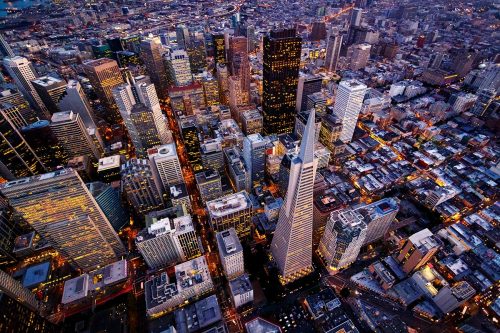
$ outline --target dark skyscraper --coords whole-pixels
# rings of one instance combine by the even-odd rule
[[[57,138],[50,127],[50,122],[46,120],[41,120],[24,127],[20,130],[22,135],[26,141],[32,148],[41,161],[48,169],[52,170],[60,166],[66,165],[68,158],[68,154],[64,151]]]
[[[301,47],[302,39],[296,35],[295,29],[287,29],[283,30],[271,31],[264,39],[263,74],[263,98],[264,128],[264,134],[267,135],[275,133],[288,133],[293,130],[295,113],[296,98],[301,54]]]
[[[213,34],[212,37],[213,37],[214,57],[216,64],[226,64],[227,60],[226,61],[225,42],[225,38],[223,34]]]
[[[9,179],[25,177],[46,172],[45,166],[42,163],[33,150],[24,139],[4,112],[0,112],[0,150],[3,154],[0,154],[0,163],[9,170],[0,167],[0,176]]]
[[[198,171],[202,169],[201,162],[200,140],[199,139],[196,124],[194,119],[190,119],[188,118],[181,122],[181,131],[189,161],[193,167],[194,171]]]

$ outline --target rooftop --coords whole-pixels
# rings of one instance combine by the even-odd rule
[[[246,209],[251,207],[251,202],[249,197],[246,191],[242,191],[237,193],[232,194],[207,202],[207,208],[209,212],[210,216],[216,217],[220,217]]]
[[[52,115],[51,122],[53,123],[66,122],[75,120],[78,116],[78,114],[76,114],[72,111],[63,111],[61,112],[57,112]]]
[[[244,294],[253,290],[253,288],[249,278],[248,274],[244,274],[239,277],[230,281],[229,280],[229,285],[231,292],[233,296]]]
[[[66,86],[66,84],[63,80],[49,76],[43,76],[31,81],[37,85],[45,87],[50,87],[54,85]]]
[[[244,251],[234,228],[229,229],[218,233],[216,235],[219,251],[222,257],[226,257],[233,254]]]
[[[116,168],[120,168],[121,162],[121,156],[119,155],[115,155],[107,157],[106,157],[99,159],[98,166],[98,172],[104,171],[110,169]]]
[[[173,156],[177,156],[176,148],[175,143],[171,143],[152,148],[151,148],[147,150],[149,158],[153,157],[155,158],[168,157]]]
[[[409,237],[409,241],[417,248],[422,252],[427,252],[439,246],[439,244],[435,238],[430,230],[426,228],[414,234]]]
[[[23,286],[27,288],[31,288],[36,286],[41,283],[46,281],[49,275],[51,266],[50,262],[45,262],[39,264],[28,267],[24,274],[23,281]]]
[[[277,325],[270,322],[262,318],[258,317],[246,323],[245,324],[246,331],[249,333],[280,333],[282,332],[281,327]]]

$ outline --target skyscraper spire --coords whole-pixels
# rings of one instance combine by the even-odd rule
[[[308,274],[312,271],[312,246],[313,212],[313,185],[318,161],[314,157],[315,119],[315,112],[311,111],[302,140],[299,155],[291,161],[289,182],[284,204],[280,211],[277,227],[272,241],[271,250],[276,263],[280,271],[280,279],[282,283],[286,284]]]

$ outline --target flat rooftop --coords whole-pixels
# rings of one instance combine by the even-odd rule
[[[207,202],[206,206],[209,212],[210,216],[216,217],[220,217],[246,209],[251,207],[251,202],[249,197],[246,191],[242,191],[237,193],[232,194]]]
[[[243,251],[243,249],[238,237],[234,228],[230,228],[230,229],[220,232],[216,234],[217,242],[220,254],[224,257]]]
[[[34,287],[47,280],[50,272],[51,265],[50,261],[28,267],[24,275],[22,284],[26,288],[30,288]]]
[[[208,267],[206,260],[204,256],[200,256],[192,260],[179,264],[175,266],[175,274],[177,282],[177,288],[179,292],[185,289],[191,288],[194,285],[199,284],[207,280],[211,279],[209,272]]]
[[[253,290],[253,288],[249,278],[248,274],[244,274],[239,277],[230,281],[229,280],[229,285],[231,292],[233,296],[244,294]]]
[[[98,165],[98,169],[97,171],[99,172],[115,168],[120,168],[121,164],[121,156],[119,155],[115,155],[107,157],[106,157],[99,159]]]
[[[158,157],[156,158],[165,157],[177,156],[177,153],[175,143],[171,143],[169,144],[161,145],[161,146],[153,148],[148,149],[147,153],[150,158],[153,157]]]
[[[54,85],[66,86],[66,85],[65,81],[62,80],[54,77],[48,76],[43,76],[36,79],[31,81],[31,82],[36,84],[37,85],[45,87],[50,87]]]
[[[76,114],[72,111],[63,111],[61,112],[57,112],[52,115],[51,122],[54,123],[66,122],[75,120],[77,118],[77,114]]]
[[[245,324],[246,331],[249,333],[280,333],[282,332],[281,327],[277,325],[270,322],[262,318],[258,317],[246,323]]]

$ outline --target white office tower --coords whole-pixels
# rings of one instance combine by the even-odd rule
[[[347,267],[355,261],[360,251],[366,236],[367,227],[361,214],[354,210],[348,209],[341,209],[331,213],[330,217],[325,228],[324,234],[320,242],[318,249],[319,254],[322,258],[326,267],[331,274],[335,274],[339,270]]]
[[[155,173],[163,187],[164,192],[168,190],[171,185],[175,185],[184,182],[181,166],[177,155],[175,143],[172,143],[149,149],[148,152],[148,156],[152,166],[154,166]]]
[[[152,269],[163,268],[181,262],[192,259],[201,254],[198,239],[190,215],[186,215],[172,219],[167,217],[156,221],[147,228],[142,230],[138,235],[135,240],[138,249],[148,265]]]
[[[52,115],[50,127],[64,149],[70,158],[81,156],[86,156],[97,161],[100,159],[103,148],[99,147],[99,143],[93,140],[81,119],[80,116],[72,111],[64,111],[55,113]]]
[[[78,114],[87,128],[96,128],[93,111],[91,106],[85,94],[81,85],[78,81],[74,80],[69,80],[65,90],[65,94],[59,102],[59,107],[61,111],[68,111],[70,110]]]
[[[105,215],[75,170],[71,169],[60,169],[54,172],[27,178],[23,178],[0,185],[0,190],[6,197],[17,213],[38,233],[75,266],[85,271],[116,261],[119,257],[125,254],[125,248]]]
[[[367,225],[367,231],[365,240],[363,245],[370,244],[383,238],[385,234],[389,231],[391,224],[394,220],[399,210],[399,200],[396,198],[385,198],[383,199],[357,209],[357,210],[364,218]]]
[[[353,79],[349,80],[345,80],[340,82],[337,92],[333,112],[342,122],[342,130],[339,139],[345,143],[347,143],[351,141],[355,129],[359,114],[363,105],[363,101],[367,88],[367,86],[356,80]]]
[[[328,39],[324,68],[329,72],[336,72],[337,66],[340,56],[340,52],[342,45],[342,40],[343,38],[341,33],[335,32],[330,35]]]
[[[171,132],[168,127],[166,118],[162,112],[156,90],[154,85],[147,76],[140,76],[135,78],[135,87],[137,94],[139,98],[139,102],[145,105],[149,109],[153,112],[153,115],[155,126],[159,135],[160,140],[162,144],[170,143],[173,141]]]
[[[311,111],[301,143],[300,152],[291,162],[287,193],[279,214],[277,226],[272,241],[271,250],[280,272],[280,280],[284,285],[312,272],[312,243],[313,221],[313,187],[317,165],[317,161],[314,157],[315,123],[315,112]]]
[[[36,79],[37,77],[34,67],[28,59],[19,56],[15,56],[11,58],[4,58],[3,63],[8,73],[13,79],[15,83],[24,96],[26,97],[33,106],[43,114],[46,119],[50,119],[50,114],[38,93],[35,89],[31,81]]]
[[[183,50],[173,50],[166,58],[167,72],[169,76],[169,79],[173,82],[175,86],[186,86],[191,84],[193,80],[189,59],[187,52]]]
[[[142,142],[131,116],[132,110],[136,103],[132,88],[129,84],[123,84],[112,89],[112,93],[118,107],[119,111],[131,140],[133,145],[136,150],[142,148]]]
[[[216,236],[220,258],[226,277],[231,280],[240,276],[244,274],[244,270],[243,249],[238,237],[234,228],[230,228],[230,229],[217,233]]]

